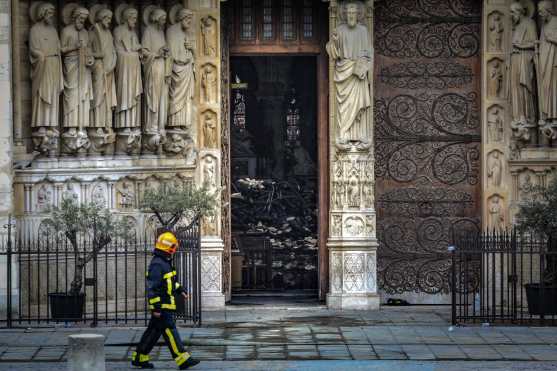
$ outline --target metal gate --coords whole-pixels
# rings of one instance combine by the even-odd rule
[[[454,228],[478,230],[480,217],[480,75],[480,58],[481,2],[474,0],[392,0],[377,3],[375,13],[375,125],[376,191],[379,247],[378,254],[378,276],[381,289],[388,295],[406,298],[412,302],[448,302],[448,296],[439,296],[449,292],[450,259],[446,252]]]
[[[94,251],[90,240],[86,236],[80,241],[77,253],[64,236],[45,228],[33,233],[31,228],[20,228],[13,234],[15,224],[7,223],[7,238],[0,240],[0,262],[5,262],[6,269],[0,280],[5,282],[5,301],[0,312],[0,327],[25,327],[54,326],[58,324],[89,325],[130,326],[146,324],[150,317],[145,295],[145,275],[152,256],[154,241],[153,236],[146,235],[114,240],[91,259],[84,267],[82,293],[84,297],[83,305],[72,299],[70,304],[82,305],[82,314],[68,318],[55,313],[51,294],[64,294],[69,292],[74,275],[76,258],[90,254]],[[180,242],[180,248],[174,256],[178,279],[186,287],[191,295],[178,309],[176,315],[187,324],[197,326],[201,325],[200,267],[200,246],[199,223],[195,223],[185,228],[177,229],[176,234]]]

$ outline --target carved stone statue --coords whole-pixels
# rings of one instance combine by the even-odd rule
[[[540,92],[539,100],[540,110],[540,118],[539,127],[549,136],[553,139],[557,139],[557,37],[557,18],[553,6],[553,1],[541,1],[538,5],[539,14],[543,24],[541,32],[539,50],[539,79],[538,84]]]
[[[211,190],[214,190],[217,186],[215,173],[216,171],[216,166],[215,161],[212,156],[207,156],[204,161],[203,174],[203,184]]]
[[[138,129],[141,125],[141,96],[143,92],[140,56],[141,47],[136,31],[135,31],[139,12],[134,8],[126,4],[121,4],[116,10],[116,18],[118,25],[114,31],[114,43],[117,55],[116,76],[116,82],[117,102],[114,126],[117,130],[117,153],[130,154],[138,153],[141,146],[141,135]]]
[[[203,51],[204,55],[210,57],[214,57],[217,55],[216,50],[216,39],[217,35],[216,24],[216,20],[210,16],[208,16],[201,19],[201,28]]]
[[[170,13],[170,20],[172,24],[168,29],[166,35],[172,61],[172,73],[170,78],[169,97],[169,115],[167,125],[168,129],[172,131],[169,141],[184,143],[183,149],[185,149],[185,141],[187,133],[187,129],[192,126],[194,119],[194,102],[193,104],[195,81],[194,73],[195,51],[195,43],[190,34],[191,23],[194,15],[192,11],[184,8],[180,5],[173,7]]]
[[[496,231],[504,230],[505,226],[505,221],[503,211],[502,198],[498,195],[494,195],[489,199],[488,204],[488,227],[493,230],[498,230]]]
[[[339,25],[332,35],[326,47],[329,56],[335,61],[334,76],[336,91],[336,120],[338,131],[338,143],[343,144],[353,141],[368,143],[371,135],[371,111],[372,103],[371,99],[369,78],[372,68],[372,45],[369,38],[367,27],[359,22],[359,14],[363,14],[363,4],[356,2],[349,2],[341,7],[341,13],[347,21]]]
[[[125,180],[121,184],[121,185],[117,187],[117,193],[118,199],[117,204],[120,209],[132,209],[135,204],[135,195],[134,188],[133,184]]]
[[[202,102],[208,104],[216,102],[217,82],[217,76],[215,67],[208,64],[203,67],[202,74],[201,82]]]
[[[503,91],[503,77],[502,62],[498,59],[493,59],[489,64],[489,71],[488,92],[488,96],[494,98],[501,98]]]
[[[89,34],[84,27],[89,14],[88,10],[73,3],[65,5],[63,12],[63,18],[66,25],[61,34],[62,53],[64,57],[64,89],[63,100],[64,116],[63,125],[67,130],[62,135],[62,148],[65,153],[75,154],[83,152],[89,148],[89,141],[85,129],[90,126],[90,108],[93,97],[91,71],[94,61],[89,45]]]
[[[206,111],[203,116],[203,130],[204,146],[207,148],[217,148],[217,128],[216,115],[211,111]]]
[[[93,103],[91,111],[89,137],[92,144],[92,149],[96,152],[103,152],[106,150],[105,146],[114,141],[114,136],[112,131],[113,119],[113,111],[117,104],[115,80],[115,70],[117,58],[113,39],[110,28],[113,15],[111,11],[102,5],[97,4],[91,8],[89,18],[93,25],[89,33],[92,55],[95,60],[92,69]]]
[[[497,187],[501,186],[502,178],[502,169],[503,165],[502,161],[500,157],[500,151],[493,151],[488,157],[487,171],[488,179],[488,183],[490,186]]]
[[[504,32],[504,28],[502,18],[502,14],[496,10],[495,12],[491,13],[489,17],[488,26],[489,32],[488,36],[489,40],[489,47],[491,51],[497,52],[502,50],[502,40]]]
[[[526,141],[530,140],[532,136],[532,128],[535,128],[536,109],[535,104],[535,69],[534,65],[535,49],[535,45],[537,38],[537,29],[536,24],[530,16],[526,7],[518,1],[511,5],[511,12],[513,21],[512,48],[510,59],[509,83],[511,106],[511,117],[512,115],[511,127],[521,134],[519,139]],[[529,131],[520,130],[528,127]]]
[[[503,129],[504,131],[503,123],[503,119],[502,115],[501,110],[498,106],[494,106],[489,110],[487,114],[488,134],[490,142],[495,143],[502,141],[503,137]]]
[[[38,152],[54,155],[57,148],[59,134],[57,128],[59,123],[60,107],[59,99],[64,85],[61,58],[61,46],[57,31],[53,25],[55,10],[54,6],[45,2],[37,2],[30,7],[30,16],[33,23],[29,37],[29,49],[31,68],[31,78],[32,84],[31,88],[32,100],[31,126],[34,130],[33,137],[35,148]]]
[[[159,152],[164,141],[165,133],[165,129],[168,113],[168,98],[169,88],[168,83],[171,75],[172,63],[170,56],[170,51],[167,45],[164,32],[167,16],[166,12],[159,8],[152,6],[148,6],[144,11],[143,17],[146,28],[143,34],[142,41],[142,59],[144,74],[145,114],[143,118],[145,139],[143,144],[145,149],[149,152]]]
[[[332,202],[334,208],[339,209],[343,207],[344,200],[345,194],[345,185],[343,175],[342,163],[335,164],[335,169],[333,181],[333,198]]]

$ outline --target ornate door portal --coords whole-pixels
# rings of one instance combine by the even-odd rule
[[[413,303],[443,302],[442,294],[448,293],[450,260],[446,256],[453,231],[467,228],[478,229],[480,222],[480,88],[481,2],[474,0],[393,0],[377,2],[375,12],[375,119],[376,193],[378,220],[378,280],[385,297],[402,297]]]

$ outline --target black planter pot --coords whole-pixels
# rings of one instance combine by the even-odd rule
[[[529,314],[532,315],[557,315],[557,286],[553,285],[544,285],[543,291],[539,283],[534,283],[525,285]]]
[[[49,296],[51,315],[54,320],[74,321],[81,320],[83,317],[85,301],[85,294],[81,293],[77,295],[72,295],[65,293],[50,293]]]

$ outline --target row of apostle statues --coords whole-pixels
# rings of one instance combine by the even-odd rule
[[[32,101],[31,123],[34,148],[40,153],[54,155],[60,152],[67,155],[116,153],[129,155],[143,153],[189,156],[193,150],[192,129],[196,115],[194,101],[194,68],[196,45],[192,30],[193,12],[178,4],[167,11],[152,5],[143,10],[142,19],[145,26],[140,39],[136,30],[139,11],[128,4],[121,4],[113,11],[117,26],[112,32],[113,12],[105,5],[95,5],[87,9],[75,3],[65,5],[62,12],[64,27],[59,34],[55,26],[56,9],[50,2],[34,2],[29,11],[33,23],[29,38],[29,52],[31,65]],[[167,17],[170,25],[166,28]]]
[[[509,63],[509,95],[511,106],[511,125],[515,139],[532,144],[536,143],[536,130],[543,134],[541,138],[557,139],[557,16],[553,1],[543,0],[538,3],[537,8],[541,29],[538,35],[538,25],[534,19],[536,8],[532,1],[516,1],[511,4],[511,14],[513,23],[511,52]],[[502,73],[492,73],[492,84],[498,80],[502,80]],[[503,90],[500,85],[495,94]]]

